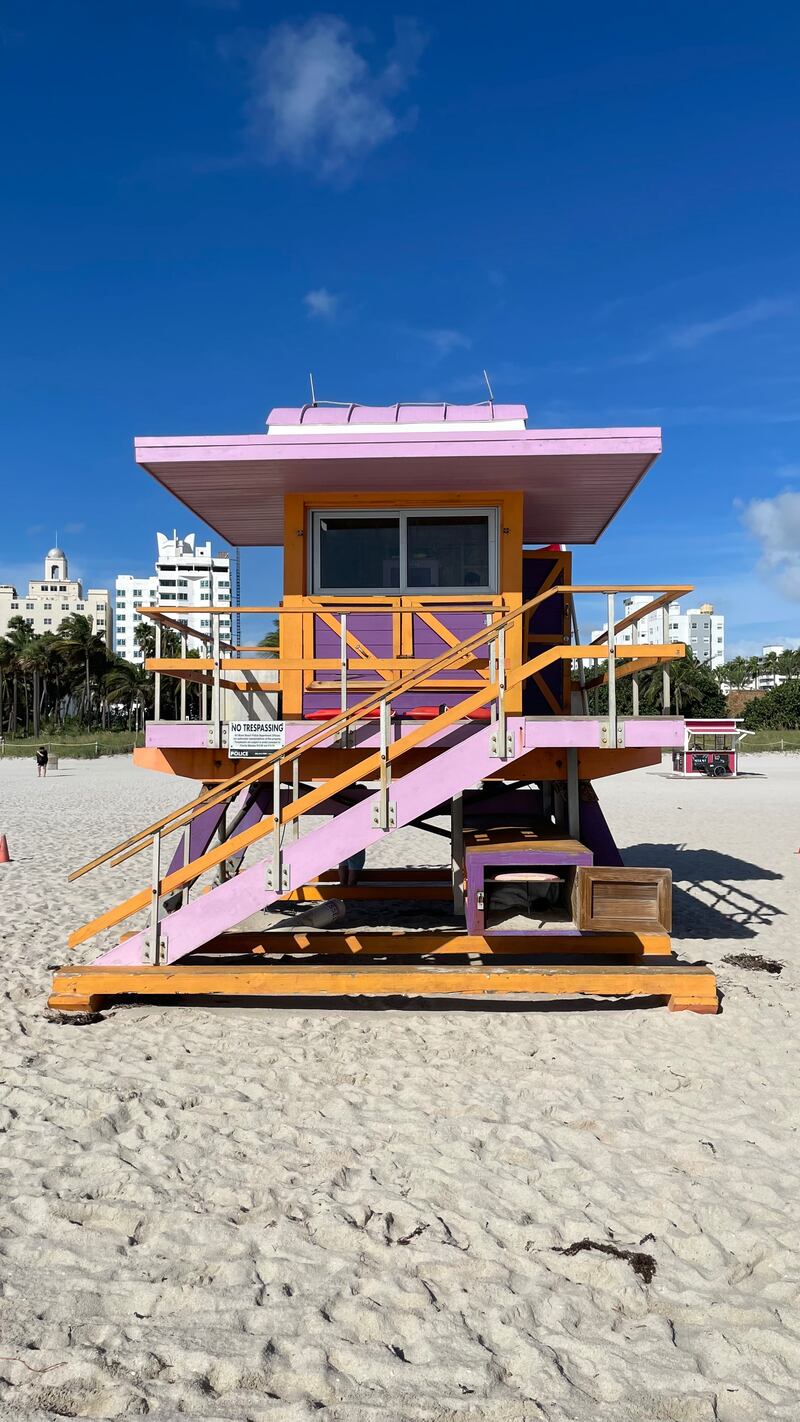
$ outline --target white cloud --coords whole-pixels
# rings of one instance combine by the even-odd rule
[[[738,332],[789,313],[796,307],[793,298],[785,297],[776,299],[760,298],[734,310],[706,320],[689,321],[667,328],[646,347],[612,359],[611,364],[617,366],[635,366],[647,364],[672,352],[692,351],[708,340],[721,335]]]
[[[787,299],[768,299],[762,298],[726,314],[704,321],[690,322],[675,328],[668,334],[667,344],[676,349],[691,349],[712,337],[730,332],[742,330],[777,316],[783,315],[792,309],[793,303]]]
[[[446,328],[421,329],[417,334],[423,340],[431,346],[439,356],[446,356],[456,349],[468,349],[472,345],[468,337],[458,330]]]
[[[342,176],[413,121],[413,112],[400,113],[395,101],[409,83],[426,41],[415,20],[395,20],[395,41],[382,64],[374,64],[360,51],[366,37],[339,15],[319,15],[301,24],[286,22],[274,28],[253,60],[251,93],[247,108],[249,139],[265,161],[284,160],[328,178]]]
[[[753,500],[745,506],[741,515],[744,525],[760,546],[761,554],[759,569],[779,590],[788,599],[800,602],[800,492],[785,491],[773,498]]]
[[[324,287],[311,290],[304,295],[303,300],[307,310],[307,314],[312,317],[331,321],[335,319],[339,309],[340,299],[337,295],[329,291]]]

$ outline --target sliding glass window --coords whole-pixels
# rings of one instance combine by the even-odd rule
[[[498,585],[497,509],[480,510],[396,511],[381,510],[350,513],[313,511],[309,584],[314,594],[357,595],[445,592],[452,593],[495,593]]]

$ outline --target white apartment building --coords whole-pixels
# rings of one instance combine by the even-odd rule
[[[48,552],[44,560],[44,575],[42,580],[29,580],[27,594],[21,595],[12,584],[0,584],[0,637],[7,633],[10,619],[19,615],[27,622],[35,634],[56,633],[62,621],[75,612],[91,618],[93,629],[110,647],[112,634],[112,612],[109,590],[89,588],[85,595],[81,581],[69,577],[68,560],[63,550],[55,547]]]
[[[683,613],[677,601],[668,606],[668,641],[682,642],[690,648],[698,660],[712,669],[725,663],[725,619],[723,614],[715,614],[712,604],[704,603]],[[653,645],[664,643],[663,612],[659,609],[646,615],[619,634],[616,641],[627,644],[640,643]],[[624,599],[622,616],[627,617],[652,600],[651,595],[637,594]],[[592,633],[593,640],[607,630],[607,623]]]
[[[227,553],[213,555],[211,543],[197,544],[195,533],[180,539],[174,530],[171,538],[159,532],[157,536],[157,556],[154,575],[136,576],[128,574],[117,576],[115,587],[115,652],[132,663],[143,664],[143,652],[136,642],[136,630],[144,620],[138,608],[175,604],[175,615],[192,628],[206,632],[211,631],[211,617],[202,612],[181,616],[181,604],[191,607],[229,606],[231,602],[230,558]],[[218,617],[221,639],[230,640],[231,616]],[[201,650],[201,642],[189,639],[189,648]]]

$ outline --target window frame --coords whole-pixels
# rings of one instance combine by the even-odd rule
[[[500,581],[499,517],[501,509],[496,504],[471,507],[430,506],[401,508],[386,507],[352,510],[345,507],[308,509],[310,531],[307,574],[310,596],[352,598],[372,596],[395,597],[454,595],[484,597],[497,595]],[[489,585],[468,588],[451,586],[415,587],[408,582],[408,546],[407,527],[409,518],[485,518],[488,525]],[[389,517],[398,519],[400,540],[399,555],[400,574],[397,588],[380,587],[352,589],[325,588],[317,575],[321,567],[320,533],[322,519],[335,517],[364,520]]]

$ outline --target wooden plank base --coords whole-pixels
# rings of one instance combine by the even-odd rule
[[[174,966],[120,967],[88,966],[62,969],[56,974],[48,1007],[59,1012],[95,1012],[106,1002],[128,996],[140,999],[151,997],[321,997],[402,995],[429,998],[445,996],[502,996],[524,994],[627,997],[632,995],[665,997],[680,1010],[716,1012],[717,994],[713,972],[706,966],[662,965],[534,965],[517,963],[445,964],[440,962],[412,964],[362,962],[339,964],[268,962],[245,966],[226,963],[200,964],[188,960]]]

